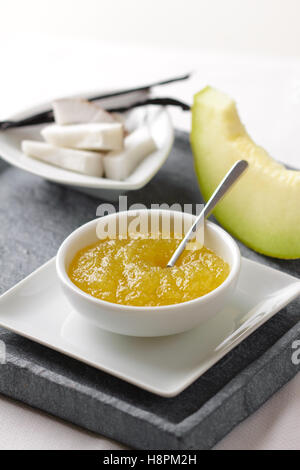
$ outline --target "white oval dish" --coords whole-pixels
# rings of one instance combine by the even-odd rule
[[[96,232],[98,224],[106,224],[110,218],[125,219],[127,224],[139,214],[147,213],[149,217],[155,213],[161,215],[169,215],[172,220],[183,219],[191,224],[194,217],[190,214],[173,211],[157,210],[141,210],[139,211],[126,211],[109,215],[100,219],[96,219],[82,226],[73,232],[62,244],[58,252],[56,264],[58,277],[64,292],[74,309],[85,318],[100,328],[116,333],[133,336],[143,336],[147,337],[171,335],[191,329],[198,324],[215,315],[223,308],[228,298],[235,288],[238,279],[240,268],[240,253],[237,245],[230,235],[221,228],[211,222],[206,222],[204,243],[226,261],[230,267],[230,273],[226,280],[216,289],[204,296],[190,301],[174,305],[154,307],[139,307],[115,304],[98,299],[84,292],[72,283],[68,275],[68,269],[73,258],[79,250],[98,241]]]
[[[116,181],[105,178],[95,177],[84,175],[53,166],[25,155],[21,150],[21,140],[42,140],[40,132],[44,125],[24,127],[0,131],[0,154],[3,159],[15,166],[53,182],[69,186],[86,193],[105,199],[115,199],[121,194],[131,190],[139,189],[147,184],[158,171],[166,160],[171,150],[174,139],[174,132],[170,117],[166,108],[159,106],[148,106],[134,109],[126,114],[128,122],[137,126],[141,125],[147,122],[157,146],[157,151],[147,156],[128,178],[123,181]],[[43,111],[51,107],[51,103],[46,103],[9,117],[9,120],[18,120]],[[118,106],[117,96],[113,102],[113,107]]]

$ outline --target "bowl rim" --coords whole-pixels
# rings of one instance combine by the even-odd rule
[[[129,311],[127,310],[137,311],[141,310],[152,313],[181,308],[196,303],[203,304],[212,299],[225,290],[230,287],[231,283],[236,279],[240,270],[241,260],[241,256],[239,248],[232,236],[221,227],[207,219],[204,224],[211,230],[215,231],[223,242],[229,246],[232,254],[233,262],[228,276],[222,284],[210,292],[200,297],[190,300],[184,302],[160,306],[139,306],[119,304],[99,299],[85,292],[78,287],[71,281],[65,268],[65,257],[67,253],[69,245],[72,241],[74,237],[80,233],[88,230],[100,220],[105,218],[116,217],[120,214],[138,214],[142,212],[177,213],[183,216],[188,215],[195,218],[194,215],[184,212],[178,212],[173,210],[161,209],[137,209],[117,212],[101,217],[96,218],[89,222],[79,227],[69,234],[67,238],[63,241],[58,250],[56,258],[56,271],[59,279],[67,288],[72,290],[76,294],[100,307],[110,308],[110,310]]]

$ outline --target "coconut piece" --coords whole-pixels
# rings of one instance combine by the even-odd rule
[[[56,100],[52,103],[53,109],[55,122],[60,125],[76,124],[85,123],[95,122],[102,123],[111,123],[115,122],[113,115],[109,113],[99,105],[88,101],[82,98],[65,98],[63,99]]]
[[[50,144],[42,142],[29,140],[24,140],[22,143],[22,151],[29,156],[50,164],[69,170],[91,176],[101,177],[103,174],[103,155],[99,152],[93,152],[56,147]]]
[[[88,150],[120,150],[123,146],[123,142],[124,130],[122,124],[114,122],[115,123],[92,123],[78,124],[63,126],[55,124],[47,126],[40,132],[47,142],[54,146]]]
[[[146,157],[153,152],[157,150],[157,146],[150,133],[148,126],[142,126],[125,138],[123,150],[118,152],[111,152],[105,155],[103,159],[104,165],[104,171],[107,178],[115,180],[125,180],[135,169],[141,162]]]

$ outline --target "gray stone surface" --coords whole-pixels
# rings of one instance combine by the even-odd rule
[[[292,351],[291,346],[294,339],[300,339],[300,299],[297,299],[260,328],[181,394],[174,398],[160,398],[111,376],[5,330],[0,329],[0,337],[7,345],[7,364],[0,366],[0,392],[91,430],[118,440],[132,447],[148,449],[209,449],[238,423],[254,411],[300,369],[291,362]],[[4,292],[54,255],[63,239],[75,228],[95,217],[97,207],[102,201],[88,197],[72,190],[50,183],[0,162],[0,293]],[[192,159],[186,134],[178,133],[175,146],[167,162],[155,178],[144,188],[129,194],[129,204],[136,203],[200,203],[201,199],[193,171]],[[300,277],[300,261],[282,261],[263,257],[240,245],[243,255]]]

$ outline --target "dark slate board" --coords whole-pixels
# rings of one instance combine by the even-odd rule
[[[237,424],[252,413],[300,369],[291,362],[293,340],[300,339],[300,299],[298,298],[248,338],[180,395],[174,398],[161,398],[111,376],[0,328],[0,339],[5,341],[7,350],[7,364],[0,366],[0,392],[88,429],[115,439],[135,448],[154,449],[209,449]],[[1,163],[0,172],[0,293],[3,293],[54,255],[63,239],[75,228],[95,217],[97,207],[101,201],[46,181]],[[192,158],[186,133],[177,133],[174,149],[167,162],[155,178],[144,188],[129,194],[129,203],[192,203],[201,202],[198,186],[194,176]],[[241,245],[242,255],[300,277],[300,260],[290,261],[271,260],[255,253]]]

